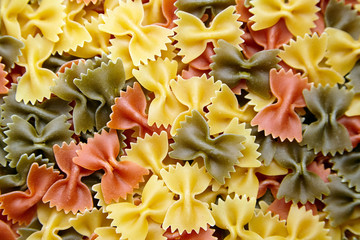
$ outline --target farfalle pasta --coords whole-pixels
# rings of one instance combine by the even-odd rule
[[[210,24],[210,27],[206,27],[200,19],[189,13],[180,10],[175,14],[180,18],[174,21],[178,26],[174,28],[175,34],[174,39],[178,41],[175,46],[181,49],[178,55],[185,56],[182,60],[185,64],[193,60],[197,57],[201,55],[206,48],[206,44],[209,42],[213,42],[216,47],[218,44],[218,40],[221,39],[225,40],[232,44],[237,45],[243,42],[241,36],[243,32],[240,28],[242,23],[237,20],[239,15],[234,13],[236,7],[232,6],[229,6],[217,15]],[[188,37],[187,32],[194,32],[193,36]]]
[[[169,154],[170,157],[182,160],[193,160],[198,157],[203,158],[204,164],[210,175],[218,182],[223,184],[226,178],[230,177],[229,173],[235,171],[234,166],[238,161],[239,157],[243,156],[241,152],[243,148],[242,142],[245,140],[243,136],[235,134],[224,134],[212,139],[209,133],[209,128],[205,120],[198,111],[193,110],[191,116],[185,116],[186,120],[181,123],[181,128],[177,130],[177,134],[174,138],[174,143],[169,146],[173,149]]]
[[[202,227],[202,229],[206,229],[207,225],[214,225],[214,220],[211,214],[208,204],[200,201],[195,198],[195,196],[203,192],[208,186],[211,180],[211,178],[206,172],[204,168],[199,168],[197,164],[190,166],[188,162],[183,166],[177,164],[175,168],[169,166],[169,170],[162,169],[160,173],[167,187],[174,193],[179,195],[179,200],[173,203],[168,209],[164,219],[163,225],[164,229],[170,227],[172,233],[177,229],[182,234],[185,230],[188,234],[193,230],[198,233]]]
[[[56,162],[59,167],[67,176],[63,179],[59,180],[52,184],[43,197],[43,202],[45,203],[49,202],[50,207],[55,206],[58,211],[63,210],[67,213],[71,210],[75,215],[78,211],[83,212],[87,209],[91,209],[93,205],[92,199],[90,191],[85,184],[81,182],[81,178],[91,174],[92,172],[77,165],[73,162],[73,158],[77,156],[76,151],[80,150],[80,146],[76,145],[73,141],[69,145],[63,144],[62,146],[54,145],[54,151]]]
[[[252,0],[251,3],[252,6],[249,11],[255,15],[250,18],[256,24],[252,25],[252,29],[256,31],[270,27],[277,23],[280,19],[284,19],[286,25],[289,30],[293,35],[297,35],[302,36],[307,33],[310,33],[311,28],[315,27],[314,21],[317,19],[317,15],[315,13],[320,9],[316,6],[317,0],[307,0],[299,4],[299,2],[292,0],[288,1],[278,0],[270,2],[263,0]],[[302,22],[301,26],[299,26],[298,22]]]
[[[185,106],[175,97],[174,92],[170,88],[171,80],[176,78],[177,73],[178,63],[174,60],[170,61],[167,57],[164,61],[162,58],[158,58],[155,62],[151,61],[146,65],[140,65],[138,70],[134,70],[133,74],[143,87],[152,92],[154,92],[155,96],[151,103],[149,107],[148,118],[148,122],[151,127],[154,123],[158,126],[164,125],[166,128],[169,124],[173,124],[174,121],[179,114],[185,111]],[[161,77],[158,73],[162,73]]]
[[[149,221],[154,221],[160,224],[163,222],[168,207],[174,202],[172,193],[164,186],[164,182],[155,176],[152,176],[143,189],[141,202],[138,206],[127,202],[110,204],[106,207],[106,211],[110,212],[109,217],[112,221],[112,226],[116,226],[116,232],[129,239],[129,240],[136,239],[146,239],[149,229]],[[157,239],[165,239],[161,235],[163,234],[164,230],[161,234],[157,236]],[[122,209],[122,211],[118,211],[118,209]]]
[[[105,172],[101,182],[101,187],[106,204],[111,203],[112,200],[118,201],[120,197],[125,199],[127,194],[132,192],[134,188],[138,187],[139,182],[143,181],[143,176],[148,174],[148,170],[133,162],[129,161],[116,161],[117,157],[120,151],[120,144],[116,130],[111,130],[108,132],[104,130],[99,134],[95,134],[94,138],[88,140],[88,144],[82,144],[81,149],[77,151],[78,157],[73,158],[73,162],[86,169],[94,171],[103,169]],[[100,145],[100,144],[105,148],[99,149],[93,146]],[[117,187],[114,189],[114,184]]]
[[[307,126],[303,134],[302,144],[306,144],[309,149],[314,149],[315,153],[322,152],[324,155],[329,153],[333,155],[337,152],[342,152],[345,150],[350,151],[352,147],[348,133],[345,127],[336,121],[341,116],[344,114],[352,99],[353,93],[345,90],[344,88],[340,89],[336,86],[332,87],[328,85],[326,86],[313,87],[309,90],[305,90],[304,95],[305,101],[309,110],[314,114],[318,121],[316,121]],[[329,120],[323,121],[324,117],[325,117]],[[327,104],[330,102],[334,102],[334,104]],[[310,95],[310,91],[315,94]]]
[[[325,54],[327,49],[328,41],[328,36],[325,32],[319,36],[316,32],[315,34],[309,35],[307,34],[302,37],[298,36],[295,41],[291,40],[289,45],[284,46],[284,51],[280,52],[279,56],[285,63],[296,69],[303,71],[303,76],[308,78],[308,82],[313,82],[316,86],[321,85],[325,86],[327,84],[333,86],[338,83],[345,83],[342,75],[335,71],[333,68],[320,65],[321,62],[326,55]]]
[[[360,238],[360,170],[359,166],[360,118],[360,61],[359,57],[360,17],[358,0],[274,0],[4,0],[0,1],[0,239],[9,240],[67,239],[112,240],[163,240],[302,239],[339,240]]]
[[[272,93],[277,97],[276,103],[269,105],[264,108],[252,119],[251,124],[254,125],[258,125],[258,130],[264,130],[266,135],[271,134],[274,138],[279,137],[281,141],[288,139],[291,141],[295,139],[296,141],[301,142],[302,138],[302,127],[300,117],[295,113],[295,108],[305,107],[305,101],[302,95],[302,91],[309,88],[309,86],[306,78],[301,78],[300,74],[295,75],[291,72],[285,72],[283,69],[278,72],[273,68],[270,72],[270,85]],[[268,123],[272,122],[272,124]]]
[[[171,42],[169,38],[173,33],[173,31],[156,25],[142,25],[142,21],[144,16],[144,10],[140,0],[133,1],[129,0],[125,2],[119,2],[119,6],[104,16],[104,24],[99,26],[100,30],[118,36],[123,36],[128,34],[132,35],[128,45],[130,55],[134,65],[138,66],[141,62],[145,63],[149,60],[155,60],[155,56],[159,56],[162,50],[166,50],[166,44]]]
[[[37,101],[41,102],[45,98],[50,98],[51,92],[50,87],[54,85],[54,81],[53,81],[56,77],[55,73],[45,68],[41,67],[44,61],[49,57],[54,46],[54,43],[47,39],[38,35],[34,37],[29,35],[25,41],[24,39],[25,48],[21,50],[22,54],[18,63],[21,66],[25,67],[27,71],[21,78],[19,82],[18,87],[16,94],[16,101],[22,101],[22,100],[26,103],[30,101],[33,105]]]

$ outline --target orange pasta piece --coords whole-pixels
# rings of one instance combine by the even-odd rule
[[[276,103],[269,105],[263,109],[255,116],[251,122],[252,126],[258,125],[259,131],[264,130],[266,135],[270,134],[275,138],[280,136],[281,142],[288,138],[291,142],[295,138],[299,143],[302,139],[302,128],[301,121],[294,109],[306,106],[302,93],[303,89],[309,89],[309,85],[306,78],[302,78],[299,74],[294,75],[292,71],[285,72],[283,69],[278,72],[273,68],[270,72],[270,84],[271,90],[278,100]]]
[[[15,223],[15,222],[29,224],[35,215],[36,213],[36,205],[42,198],[51,185],[59,179],[61,178],[58,171],[54,171],[52,167],[47,169],[45,164],[40,167],[37,163],[33,163],[28,174],[27,179],[27,184],[28,188],[25,192],[19,191],[10,192],[2,195],[0,195],[0,201],[1,203],[0,208],[4,210],[3,214],[8,216],[8,219]]]
[[[115,99],[115,103],[112,107],[112,112],[110,116],[111,121],[107,123],[108,128],[123,130],[130,129],[135,127],[139,127],[139,133],[140,137],[144,137],[147,132],[150,136],[154,132],[159,133],[166,128],[162,126],[158,129],[154,123],[153,127],[148,125],[148,115],[145,113],[147,102],[144,94],[139,83],[135,82],[133,88],[128,86],[126,92],[122,91],[121,90],[120,97]]]
[[[253,22],[249,22],[248,25],[249,30],[255,42],[261,46],[266,50],[271,49],[276,49],[280,48],[283,44],[287,44],[293,36],[289,31],[287,28],[283,19],[282,19],[273,26],[262,30],[256,31],[252,30],[251,26],[255,23]]]
[[[93,171],[102,170],[106,171],[101,180],[101,188],[105,202],[109,204],[113,200],[118,201],[120,197],[126,200],[126,195],[133,192],[133,189],[138,187],[139,182],[144,181],[143,176],[149,174],[149,170],[131,161],[118,161],[117,158],[120,152],[120,144],[116,130],[112,129],[109,133],[104,130],[99,134],[95,134],[93,138],[88,140],[88,144],[81,144],[81,150],[77,151],[78,156],[73,159],[74,163]]]
[[[67,214],[70,210],[74,213],[79,212],[77,211],[83,212],[87,209],[92,209],[93,205],[91,192],[85,184],[81,182],[81,178],[89,175],[93,172],[83,168],[75,164],[72,159],[77,156],[76,151],[80,150],[80,146],[75,144],[76,143],[72,142],[68,145],[64,142],[62,146],[54,145],[53,150],[55,155],[56,161],[60,169],[66,174],[66,178],[59,180],[52,185],[46,193],[43,198],[43,203],[50,202],[50,207],[56,206],[57,211],[64,210]]]

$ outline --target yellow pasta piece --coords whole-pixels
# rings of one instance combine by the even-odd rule
[[[315,27],[314,21],[318,18],[316,13],[321,9],[315,6],[319,0],[301,0],[303,1],[291,0],[287,1],[283,0],[274,0],[270,1],[266,0],[251,0],[251,5],[253,6],[249,11],[254,14],[250,19],[255,22],[252,26],[252,30],[256,31],[271,27],[277,23],[280,19],[284,19],[286,25],[289,30],[293,35],[297,35],[302,36],[307,33],[311,33],[311,28]]]
[[[157,223],[161,224],[164,220],[165,215],[169,206],[173,203],[173,196],[165,186],[162,180],[158,180],[157,176],[153,175],[146,184],[143,190],[141,200],[143,201],[137,206],[131,203],[125,202],[110,204],[105,208],[109,213],[109,218],[113,220],[111,225],[116,227],[116,233],[120,233],[123,238],[127,238],[129,240],[145,240],[148,234],[149,228],[149,219]],[[164,229],[155,239],[167,239],[161,235],[166,231]]]
[[[183,105],[187,106],[188,109],[177,116],[172,125],[171,134],[174,135],[176,134],[176,129],[180,128],[180,122],[185,121],[185,116],[191,115],[191,110],[196,110],[203,115],[205,115],[203,108],[211,103],[211,98],[215,96],[216,91],[220,89],[221,81],[214,82],[214,77],[207,78],[205,74],[200,77],[193,77],[189,79],[184,79],[178,76],[178,81],[172,80],[170,81],[170,85],[173,92],[176,97]]]
[[[84,19],[81,18],[84,13],[83,7],[85,3],[79,4],[73,1],[67,1],[66,3],[65,14],[66,12],[65,24],[59,37],[60,37],[59,41],[54,46],[53,53],[59,52],[57,53],[61,54],[64,52],[68,52],[71,50],[75,51],[78,46],[82,47],[85,42],[89,42],[93,39],[90,34],[87,30],[84,25]]]
[[[71,213],[65,214],[64,211],[57,211],[56,208],[51,208],[46,204],[38,204],[37,209],[37,216],[39,220],[42,225],[42,229],[30,235],[27,239],[30,240],[40,240],[44,239],[51,240],[57,240],[62,239],[57,235],[58,231],[67,229],[71,227],[69,220],[75,216]]]
[[[21,24],[18,19],[19,18],[25,18],[24,14],[28,12],[31,12],[32,10],[31,6],[27,4],[28,0],[20,0],[16,1],[12,0],[1,0],[0,3],[0,9],[2,24],[4,24],[6,32],[9,35],[19,39],[22,39],[21,30]]]
[[[26,23],[21,26],[22,35],[25,39],[29,35],[33,35],[40,31],[44,37],[53,42],[57,42],[59,39],[59,35],[62,31],[61,27],[65,25],[64,19],[66,16],[65,10],[65,6],[62,4],[63,0],[43,0],[39,1],[39,5],[35,8],[31,8],[31,11],[25,12],[26,17],[27,19]]]
[[[212,226],[215,222],[210,212],[208,204],[200,201],[195,198],[195,196],[205,191],[211,180],[211,176],[206,172],[204,167],[200,168],[195,163],[192,167],[188,162],[183,166],[177,163],[176,167],[170,166],[168,171],[161,169],[160,173],[169,189],[174,193],[180,195],[179,200],[172,204],[167,211],[163,224],[163,228],[171,227],[171,232],[178,230],[180,234],[185,231],[189,233],[193,230],[198,233],[202,227],[202,229],[207,229],[208,224]]]
[[[155,60],[155,56],[160,56],[162,50],[166,50],[166,44],[171,42],[169,37],[173,35],[173,31],[156,25],[149,25],[143,26],[142,23],[144,16],[144,9],[141,0],[126,0],[125,2],[119,1],[120,5],[113,10],[108,12],[103,18],[104,20],[104,24],[99,25],[100,30],[118,36],[131,35],[131,39],[128,46],[130,55],[134,65],[139,66],[141,62],[146,64],[148,60]]]
[[[245,195],[241,196],[241,199],[236,193],[233,199],[229,196],[224,200],[219,199],[218,204],[212,203],[212,214],[216,222],[216,226],[220,228],[225,229],[229,231],[229,235],[224,240],[250,239],[259,239],[259,236],[255,233],[249,230],[245,230],[244,226],[251,220],[254,214],[256,198],[251,197],[248,201],[248,197]]]
[[[241,16],[235,13],[235,6],[230,6],[215,16],[209,27],[206,27],[204,23],[197,17],[189,13],[182,11],[177,11],[176,15],[180,18],[174,21],[178,26],[173,30],[177,33],[173,38],[178,41],[175,46],[181,49],[178,54],[185,57],[181,60],[185,63],[188,63],[202,54],[206,48],[207,42],[213,42],[216,47],[218,47],[217,40],[222,39],[237,47],[240,50],[239,44],[243,43],[241,36],[244,32],[239,27],[243,24],[237,19]]]
[[[287,221],[288,239],[297,239],[302,240],[308,239],[329,240],[331,239],[328,235],[329,230],[324,227],[325,223],[319,220],[319,215],[313,215],[311,211],[306,211],[304,206],[300,208],[293,204],[290,209]]]
[[[260,235],[261,239],[268,239],[285,240],[288,234],[287,235],[286,222],[283,220],[279,220],[279,215],[273,216],[272,217],[271,212],[267,212],[267,213],[260,210],[256,212],[254,216],[249,223],[249,230],[253,232],[255,232]]]
[[[333,28],[326,28],[325,31],[327,33],[328,37],[326,56],[329,59],[325,62],[328,64],[335,70],[344,76],[353,68],[358,59],[360,59],[360,40],[354,40],[351,35],[346,32],[339,29]]]
[[[45,98],[50,98],[51,93],[49,88],[54,85],[54,79],[58,76],[54,73],[48,69],[42,68],[43,63],[51,54],[52,48],[53,50],[54,43],[45,38],[36,35],[35,37],[30,36],[24,41],[25,47],[22,51],[22,56],[20,56],[18,64],[26,68],[26,71],[19,81],[16,93],[16,100],[19,101],[23,100],[26,104],[30,101],[33,105],[37,101],[41,101]]]
[[[110,220],[106,218],[107,214],[103,212],[103,211],[99,209],[94,208],[91,210],[86,209],[84,213],[78,213],[75,218],[71,218],[69,221],[70,225],[80,234],[89,238],[92,236],[97,228],[110,226],[111,222]]]
[[[148,114],[148,123],[151,127],[154,123],[158,126],[163,125],[166,127],[173,122],[178,115],[186,110],[186,108],[183,104],[179,102],[170,88],[170,80],[175,79],[177,74],[178,63],[174,60],[171,61],[168,59],[159,58],[155,61],[149,61],[148,64],[139,66],[139,70],[134,69],[132,73],[144,88],[154,93],[155,97],[150,104]]]
[[[281,51],[279,55],[282,60],[292,67],[303,71],[303,77],[307,77],[309,82],[313,82],[317,86],[321,83],[324,87],[327,83],[328,85],[333,86],[338,83],[344,83],[344,77],[330,67],[322,66],[321,63],[325,55],[325,52],[327,48],[328,36],[325,32],[319,36],[316,33],[312,35],[307,35],[303,38],[298,36],[295,41],[291,40],[289,45],[285,45],[283,51]]]
[[[142,166],[151,170],[156,175],[160,176],[160,170],[166,166],[163,162],[168,153],[168,137],[166,132],[162,131],[159,135],[155,133],[151,136],[146,134],[144,139],[138,137],[136,143],[131,143],[131,148],[126,151],[126,155],[121,157],[121,161],[132,161],[137,163]]]
[[[209,112],[205,115],[208,119],[208,123],[210,128],[210,134],[212,135],[218,133],[223,132],[225,128],[229,125],[233,118],[238,118],[240,122],[250,122],[255,115],[256,114],[251,107],[247,104],[242,107],[239,107],[238,102],[235,96],[231,90],[226,84],[221,84],[221,90],[216,92],[216,96],[211,99],[211,103],[208,107]]]

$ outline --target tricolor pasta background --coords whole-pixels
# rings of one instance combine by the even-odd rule
[[[358,145],[360,129],[360,2],[353,0],[273,0],[90,0],[0,0],[0,92],[1,96],[0,173],[0,239],[100,239],[144,240],[201,239],[206,240],[269,239],[360,239],[360,154]]]

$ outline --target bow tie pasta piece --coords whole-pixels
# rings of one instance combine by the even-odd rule
[[[166,127],[174,122],[175,119],[178,115],[186,110],[186,107],[181,103],[179,101],[171,90],[170,85],[171,80],[176,78],[177,74],[178,64],[175,60],[170,61],[167,57],[164,61],[162,58],[159,58],[155,61],[149,61],[148,64],[139,66],[139,70],[134,69],[133,74],[142,86],[155,94],[155,98],[151,101],[148,112],[148,123],[150,126],[155,123],[158,127],[162,125]]]
[[[336,152],[352,151],[352,146],[349,134],[345,127],[337,121],[346,111],[350,104],[353,97],[353,92],[347,90],[336,86],[332,87],[328,85],[324,87],[320,85],[319,87],[313,87],[309,90],[304,90],[303,94],[305,99],[306,105],[310,112],[314,114],[317,120],[306,127],[303,136],[302,145],[307,145],[308,149],[314,149],[315,153],[321,152],[325,155],[329,153],[334,156]]]
[[[16,222],[29,224],[34,217],[36,210],[37,203],[41,201],[42,198],[50,186],[55,182],[62,177],[59,172],[54,170],[53,167],[47,169],[45,164],[40,167],[37,163],[33,163],[31,167],[27,177],[27,183],[28,189],[24,192],[19,191],[15,191],[0,195],[0,208],[4,210],[2,214],[7,215],[8,219],[13,221],[14,223]]]
[[[70,219],[69,221],[72,227],[79,233],[84,236],[89,237],[87,238],[92,239],[96,236],[95,230],[99,228],[104,227],[110,226],[111,222],[111,220],[107,219],[107,213],[105,213],[100,209],[99,209],[94,208],[90,210],[88,209],[83,213],[78,213],[75,217]]]
[[[209,128],[205,120],[198,111],[193,110],[191,116],[186,116],[185,121],[180,123],[181,128],[177,130],[177,134],[173,138],[175,142],[169,146],[174,150],[169,153],[169,157],[182,160],[193,160],[198,157],[204,158],[203,159],[206,169],[213,178],[219,183],[224,184],[226,178],[230,178],[230,173],[235,171],[234,166],[238,163],[238,159],[243,156],[241,152],[244,148],[242,142],[246,139],[243,136],[235,134],[224,134],[212,139],[209,134]]]
[[[142,166],[146,168],[151,170],[156,175],[160,176],[160,170],[166,166],[162,161],[167,157],[168,151],[168,137],[167,132],[163,131],[159,134],[155,133],[151,136],[146,134],[144,138],[139,138],[138,136],[136,143],[131,143],[131,148],[126,150],[126,155],[121,157],[121,161],[131,161],[137,163]]]
[[[135,81],[133,88],[128,85],[126,91],[121,91],[119,97],[115,99],[115,104],[111,107],[112,111],[110,118],[111,119],[107,124],[108,128],[115,129],[124,130],[134,128],[138,128],[139,134],[140,137],[144,137],[147,132],[150,136],[155,132],[160,133],[165,128],[163,127],[158,128],[154,125],[150,126],[148,124],[148,116],[145,112],[147,105],[146,98],[139,83]]]
[[[218,40],[219,47],[215,49],[215,56],[211,59],[215,62],[211,66],[212,70],[210,74],[212,76],[217,80],[221,80],[225,84],[232,88],[238,85],[241,80],[245,79],[248,91],[260,96],[265,99],[269,99],[272,95],[270,90],[269,77],[269,71],[273,68],[279,68],[278,64],[280,60],[277,56],[280,50],[266,50],[256,53],[249,59],[245,59],[242,52],[234,46],[223,40]]]
[[[256,31],[270,27],[276,24],[280,19],[284,19],[287,27],[292,34],[302,36],[307,33],[311,33],[311,28],[315,27],[314,21],[319,17],[315,14],[320,10],[316,5],[320,0],[305,0],[300,2],[296,0],[291,0],[287,1],[283,0],[275,0],[271,1],[263,0],[251,0],[250,3],[252,6],[249,11],[254,14],[250,19],[256,23],[252,25],[252,29]]]
[[[41,204],[38,206],[37,215],[39,220],[42,225],[41,230],[34,233],[29,236],[26,240],[37,240],[42,239],[57,240],[62,238],[58,235],[60,230],[65,230],[71,227],[69,220],[75,216],[70,213],[66,214],[62,211],[58,211],[54,208],[49,208],[48,205]]]
[[[224,240],[245,239],[252,239],[261,240],[260,236],[254,232],[245,229],[244,226],[249,223],[252,218],[254,214],[255,206],[256,202],[256,198],[249,198],[245,195],[241,196],[236,195],[232,198],[228,195],[225,200],[219,199],[217,204],[212,203],[211,206],[212,210],[212,214],[215,220],[216,224],[219,228],[229,230],[229,235]]]
[[[66,15],[65,20],[65,24],[62,29],[62,33],[59,36],[59,41],[56,42],[52,53],[57,53],[61,54],[64,52],[68,52],[71,50],[75,51],[77,47],[84,47],[85,42],[89,42],[93,39],[90,34],[87,30],[84,25],[85,19],[81,19],[85,12],[83,9],[85,4],[78,4],[73,1],[66,1],[66,6],[65,11]]]
[[[269,105],[264,108],[252,119],[251,124],[254,125],[258,125],[258,131],[264,130],[266,135],[271,134],[273,138],[280,137],[281,142],[288,138],[291,141],[295,140],[300,143],[302,139],[302,126],[301,121],[295,110],[295,108],[305,107],[305,101],[302,94],[302,90],[311,88],[306,78],[301,78],[300,74],[294,74],[290,69],[287,73],[282,68],[278,73],[274,68],[270,72],[270,85],[272,93],[276,96],[277,100],[276,103]]]
[[[101,182],[101,189],[106,203],[108,204],[113,201],[117,201],[121,198],[126,199],[128,193],[132,193],[135,187],[136,189],[140,182],[144,181],[143,176],[149,174],[149,171],[143,167],[133,162],[127,161],[118,161],[117,159],[120,152],[120,142],[116,130],[113,129],[108,132],[104,130],[99,134],[95,133],[94,138],[88,139],[88,143],[81,143],[81,150],[77,150],[78,157],[73,158],[73,162],[78,165],[89,170],[96,171],[101,169],[105,171],[105,173],[102,177]]]
[[[284,50],[279,53],[279,57],[287,64],[296,69],[303,70],[303,76],[308,78],[309,83],[313,82],[316,86],[321,85],[325,86],[327,84],[333,86],[338,83],[340,84],[344,83],[344,78],[337,72],[333,68],[324,66],[320,64],[325,56],[326,51],[328,44],[328,36],[325,32],[319,36],[316,33],[312,35],[307,34],[303,37],[298,36],[295,41],[291,40],[289,45],[284,45]]]
[[[166,44],[172,41],[168,38],[173,35],[173,31],[156,25],[149,25],[143,26],[142,23],[144,16],[144,9],[141,0],[126,0],[125,2],[121,1],[119,3],[120,5],[113,10],[104,15],[103,19],[105,23],[99,26],[99,29],[105,32],[118,36],[131,35],[131,39],[128,46],[131,57],[134,65],[138,67],[141,63],[146,63],[150,60],[155,60],[155,56],[160,56],[162,50],[167,50]]]
[[[221,84],[221,90],[216,92],[215,97],[211,98],[211,103],[208,107],[209,112],[204,115],[208,118],[208,122],[210,129],[210,134],[213,135],[224,131],[224,130],[230,123],[234,118],[238,118],[242,122],[250,122],[255,115],[256,114],[253,110],[250,105],[247,104],[241,107],[240,108],[236,97],[229,87],[225,84]]]
[[[29,0],[20,0],[16,1],[10,0],[2,0],[0,4],[0,9],[2,24],[4,24],[6,34],[7,34],[14,37],[14,38],[21,39],[21,26],[18,20],[19,16],[20,17],[25,19],[24,12],[28,12],[31,11],[31,6],[27,4]]]
[[[167,187],[174,193],[179,195],[179,200],[172,204],[169,208],[166,214],[163,225],[164,230],[171,226],[171,233],[178,229],[179,233],[185,232],[190,233],[193,229],[197,234],[202,229],[206,230],[208,223],[211,227],[215,222],[210,212],[208,204],[196,199],[195,196],[204,192],[209,185],[211,178],[206,172],[204,167],[199,168],[197,164],[191,165],[187,162],[183,167],[178,163],[175,168],[172,165],[167,172],[164,168],[160,172],[162,177]]]
[[[170,85],[173,92],[179,102],[188,107],[188,110],[183,112],[177,116],[172,125],[171,134],[174,135],[176,134],[176,130],[180,127],[180,123],[185,120],[186,116],[190,115],[192,110],[198,111],[201,115],[205,115],[204,111],[204,107],[211,103],[211,98],[215,96],[217,90],[219,90],[222,82],[218,81],[214,82],[213,77],[207,78],[205,74],[200,77],[193,77],[189,79],[182,79],[180,76],[176,82],[174,79],[170,81]]]
[[[4,132],[7,137],[4,141],[7,145],[5,149],[8,153],[5,158],[11,159],[10,164],[11,167],[15,167],[21,155],[25,153],[29,155],[32,153],[41,154],[44,158],[48,158],[51,162],[55,162],[54,154],[52,149],[53,145],[72,141],[71,136],[73,135],[73,131],[69,130],[70,125],[67,121],[67,117],[63,115],[57,117],[41,128],[35,128],[30,123],[15,114],[12,118],[12,123],[8,124],[9,130]]]
[[[356,63],[360,58],[360,40],[353,39],[351,35],[344,31],[334,28],[326,28],[325,31],[328,35],[327,50],[325,56],[329,59],[325,62],[328,64],[336,71],[342,75],[346,75],[354,67]]]
[[[215,17],[210,24],[210,27],[206,27],[204,23],[200,19],[193,15],[183,11],[179,11],[175,14],[180,18],[174,21],[178,26],[174,30],[177,34],[173,37],[178,42],[174,45],[182,50],[178,54],[185,57],[181,60],[185,63],[188,63],[202,54],[206,48],[207,42],[213,42],[214,46],[218,46],[218,40],[222,39],[236,46],[240,49],[239,45],[244,41],[240,36],[244,33],[240,28],[243,22],[237,21],[239,15],[235,13],[235,6],[229,6],[217,15]]]
[[[106,55],[102,55],[102,57],[79,62],[71,65],[71,68],[66,68],[63,73],[59,73],[59,77],[55,81],[55,85],[50,89],[54,94],[67,101],[75,101],[75,105],[73,109],[73,120],[75,132],[78,134],[88,131],[94,131],[94,126],[98,131],[103,128],[110,119],[111,107],[115,102],[115,98],[120,95],[120,91],[124,85],[125,81],[125,76],[122,62],[119,58],[114,61],[110,60]]]
[[[311,211],[306,211],[305,206],[300,208],[296,205],[291,205],[289,214],[287,220],[287,228],[288,234],[287,239],[297,239],[301,240],[312,239],[327,240],[331,240],[330,235],[328,237],[329,229],[325,228],[325,222],[319,220],[319,215],[313,215]]]
[[[27,19],[26,24],[22,24],[21,29],[23,38],[25,38],[29,35],[35,35],[40,30],[42,36],[52,42],[56,42],[59,41],[59,35],[62,31],[62,27],[65,23],[64,18],[66,18],[65,7],[62,0],[41,0],[35,4],[31,4],[29,10],[24,12],[24,14]]]
[[[80,146],[75,144],[73,141],[68,145],[64,142],[61,147],[58,145],[54,145],[53,148],[57,164],[62,171],[66,174],[66,178],[59,180],[52,185],[45,194],[43,198],[43,203],[50,202],[50,208],[55,206],[58,211],[64,210],[66,214],[71,210],[75,215],[78,211],[83,212],[87,209],[92,209],[93,203],[91,193],[87,186],[81,182],[81,178],[89,175],[94,172],[83,168],[77,165],[72,161],[74,157],[77,157],[76,151],[80,150]]]
[[[284,197],[286,202],[292,200],[294,204],[300,202],[304,204],[308,202],[314,203],[315,199],[321,199],[323,194],[328,196],[329,192],[329,189],[321,178],[316,174],[308,170],[307,167],[310,163],[314,161],[315,155],[312,151],[307,150],[306,147],[300,147],[297,142],[284,142],[278,144],[274,158],[275,161],[282,167],[287,168],[292,170],[292,172],[286,175],[280,185],[277,195],[278,200]]]
[[[35,37],[29,36],[24,40],[25,48],[21,50],[22,54],[19,60],[18,64],[26,68],[25,74],[20,78],[16,94],[16,101],[21,101],[23,100],[26,104],[30,101],[33,105],[37,101],[41,102],[45,98],[50,98],[51,92],[50,87],[54,85],[54,79],[58,77],[51,71],[47,69],[42,67],[45,60],[49,57],[54,46],[54,43],[43,37],[36,35]]]
[[[152,221],[162,224],[166,214],[170,205],[174,202],[173,195],[168,188],[164,186],[164,182],[162,180],[158,180],[157,176],[153,175],[146,184],[142,192],[141,202],[138,206],[131,203],[124,202],[111,204],[106,207],[106,211],[109,212],[109,218],[113,220],[111,225],[116,227],[116,233],[121,233],[122,237],[132,240],[145,240],[148,234],[150,225],[149,222]],[[165,239],[162,235],[166,230],[162,230],[162,232],[153,239]]]

